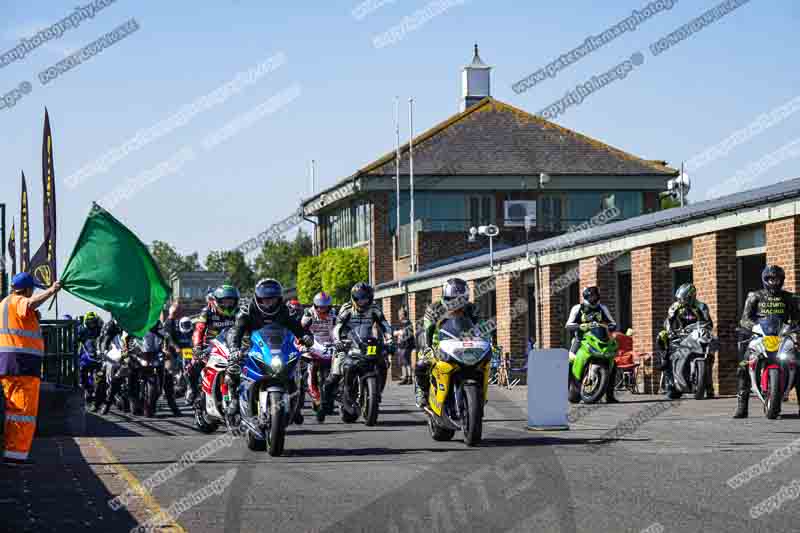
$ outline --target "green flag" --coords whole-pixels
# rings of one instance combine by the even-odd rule
[[[97,204],[93,205],[61,278],[63,288],[72,294],[111,313],[123,329],[136,336],[143,336],[155,324],[170,293],[169,288],[147,248],[132,232]]]

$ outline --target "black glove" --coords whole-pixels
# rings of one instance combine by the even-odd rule
[[[314,340],[313,336],[309,334],[310,335],[306,335],[301,339],[301,343],[307,347],[311,348],[314,344]]]
[[[346,344],[342,341],[336,341],[334,344],[336,352],[344,352],[348,349],[347,348]]]

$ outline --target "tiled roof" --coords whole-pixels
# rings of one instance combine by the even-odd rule
[[[550,174],[586,175],[675,176],[678,172],[660,162],[643,159],[491,98],[487,97],[474,106],[421,134],[414,139],[414,173],[420,175],[536,175],[543,172]],[[395,153],[391,152],[359,171],[356,175],[395,175]],[[402,147],[401,174],[408,174],[408,143]]]

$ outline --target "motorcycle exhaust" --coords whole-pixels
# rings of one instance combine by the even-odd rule
[[[445,429],[456,431],[462,429],[456,424],[447,416],[440,416],[435,413],[426,405],[423,409],[434,421],[436,425]]]

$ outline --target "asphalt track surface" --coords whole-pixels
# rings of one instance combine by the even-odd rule
[[[778,507],[755,518],[751,509],[800,477],[800,422],[795,404],[786,405],[782,420],[766,421],[755,398],[751,399],[751,418],[732,421],[733,398],[668,403],[655,396],[620,394],[621,404],[573,408],[570,431],[528,432],[524,388],[507,391],[492,387],[481,447],[467,448],[458,434],[451,442],[434,442],[429,435],[425,417],[413,406],[411,386],[388,386],[377,427],[343,423],[336,415],[320,425],[307,410],[305,425],[289,427],[284,457],[249,451],[242,439],[217,440],[225,445],[156,485],[114,512],[107,501],[171,466],[183,455],[225,435],[221,430],[210,436],[195,431],[188,409],[177,419],[163,410],[152,420],[112,412],[106,416],[89,415],[90,436],[83,439],[37,441],[33,465],[0,469],[0,531],[128,531],[189,495],[202,494],[197,503],[152,531],[227,532],[252,531],[301,532],[522,531],[668,532],[798,531],[800,522],[798,494],[785,488]],[[797,444],[767,471],[734,488],[728,480],[797,440]],[[217,480],[218,495],[204,491]]]

